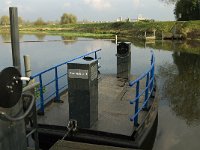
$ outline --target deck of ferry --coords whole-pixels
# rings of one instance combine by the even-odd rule
[[[98,121],[89,129],[100,131],[119,134],[129,136],[131,136],[135,128],[133,122],[130,121],[130,117],[134,114],[135,108],[134,104],[130,105],[130,99],[135,99],[135,88],[129,88],[127,80],[121,78],[117,78],[116,75],[101,75],[101,76],[98,82]],[[69,120],[69,111],[68,96],[68,92],[66,92],[60,96],[63,103],[52,103],[45,107],[45,112],[44,116],[38,116],[38,123],[43,124],[51,125],[66,126]],[[144,117],[147,112],[146,111],[142,111],[139,116],[139,120]],[[140,81],[140,89],[144,89],[145,85],[145,81]],[[140,108],[143,102],[143,96],[140,99]],[[131,76],[131,80],[136,79],[136,76]]]

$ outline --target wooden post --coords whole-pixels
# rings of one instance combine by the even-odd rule
[[[16,7],[11,7],[9,8],[10,18],[10,26],[11,38],[12,52],[13,66],[18,69],[21,74],[21,69],[20,54],[19,40],[19,36],[18,21],[18,12]]]
[[[118,42],[118,37],[119,36],[115,35],[115,39],[116,45]]]
[[[28,55],[24,55],[24,63],[25,71],[25,75],[26,77],[30,77],[31,75],[31,69],[30,60],[30,56]]]
[[[154,37],[157,35],[155,34],[156,32],[156,30],[153,30],[154,34]]]
[[[31,56],[27,55],[22,56],[24,57],[24,61],[25,75],[27,77],[31,77],[31,70],[32,72],[31,66],[30,57]],[[35,81],[33,78],[31,81],[27,82],[28,85],[35,83]]]
[[[146,41],[146,32],[145,30],[145,34],[144,37]]]

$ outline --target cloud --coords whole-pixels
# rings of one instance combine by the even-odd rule
[[[70,7],[71,5],[71,3],[67,2],[65,2],[64,5],[64,7]]]
[[[14,3],[10,0],[3,0],[2,5],[1,3],[2,7],[1,5],[2,9],[3,12],[7,12],[9,7],[11,7],[13,4]]]
[[[137,8],[140,4],[141,0],[132,0],[133,2],[134,7],[136,7]]]
[[[8,13],[9,7],[17,7],[18,9],[18,14],[26,14],[28,12],[33,12],[33,9],[29,6],[28,5],[23,3],[24,2],[19,1],[9,0],[3,0],[3,2],[2,2],[0,7],[1,11],[0,11],[2,14],[9,15],[9,11]]]
[[[7,12],[9,9],[9,7],[17,7],[18,8],[18,12],[19,10],[21,13],[21,11],[25,12],[33,10],[31,8],[31,7],[23,5],[24,4],[21,4],[18,2],[11,0],[3,0],[2,8],[3,6],[2,10],[3,12]]]
[[[111,4],[109,0],[84,0],[85,3],[96,9],[101,10],[107,9],[111,7]]]
[[[10,0],[4,0],[6,6],[8,6],[8,7],[12,5],[12,1]]]

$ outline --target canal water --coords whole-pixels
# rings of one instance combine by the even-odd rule
[[[132,62],[131,73],[138,76],[150,66],[150,51],[153,50],[156,58],[156,74],[157,84],[160,102],[159,103],[159,113],[157,133],[153,150],[199,150],[200,148],[200,87],[200,44],[198,41],[176,42],[167,41],[167,42],[146,43],[139,41],[133,41],[129,39],[132,43],[131,56],[132,54]],[[116,46],[114,41],[110,41],[97,39],[54,36],[46,36],[41,34],[39,35],[20,35],[20,41],[33,41],[44,40],[47,42],[23,42],[20,44],[21,52],[22,73],[24,71],[22,55],[30,55],[31,59],[32,73],[33,75],[56,64],[64,62],[76,56],[101,48],[103,50],[100,54],[101,73],[106,74],[116,74],[117,68],[116,63]],[[3,43],[11,40],[10,39],[9,35],[5,34],[0,36],[0,71],[4,68],[12,65],[11,47],[10,43]],[[70,41],[61,41],[63,40],[72,40]]]

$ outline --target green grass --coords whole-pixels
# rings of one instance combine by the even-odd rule
[[[161,37],[162,32],[167,33],[171,33],[172,27],[177,23],[174,21],[158,21],[154,22],[148,21],[143,21],[139,22],[125,22],[103,23],[99,23],[77,24],[55,25],[33,26],[24,26],[20,27],[20,32],[25,33],[41,33],[59,35],[66,36],[70,36],[91,37],[112,37],[116,34],[122,37],[134,37],[139,38],[144,35],[144,32],[147,31],[147,34],[152,34],[153,30],[156,30],[156,35],[157,37]],[[184,23],[180,22],[179,21],[180,24],[179,31],[187,37],[190,38],[200,39],[199,34],[200,25],[200,21],[189,21]],[[9,27],[0,27],[0,32],[9,31]]]
[[[111,34],[105,34],[89,33],[73,32],[69,31],[71,32],[66,32],[50,31],[45,31],[41,32],[35,31],[20,31],[20,33],[25,34],[42,34],[53,35],[57,35],[71,37],[87,37],[102,38],[111,38],[114,36]]]

